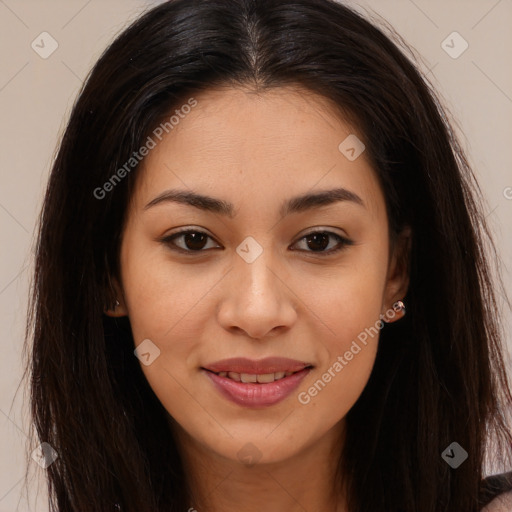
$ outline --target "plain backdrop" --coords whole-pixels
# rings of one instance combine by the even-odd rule
[[[22,350],[28,288],[33,263],[32,254],[35,225],[56,146],[64,128],[73,102],[85,76],[108,43],[142,11],[159,2],[135,0],[0,0],[0,142],[0,234],[1,238],[0,293],[0,350],[0,512],[25,511],[47,512],[44,484],[36,482],[44,476],[44,471],[31,458],[29,464],[33,480],[27,491],[22,484],[25,468],[25,450],[37,445],[27,438],[28,422],[26,391],[20,384],[22,373]],[[506,289],[511,290],[512,244],[510,233],[512,213],[512,161],[511,142],[512,96],[511,47],[512,1],[504,0],[351,0],[346,3],[376,18],[382,15],[417,53],[420,66],[434,84],[462,131],[462,141],[481,184],[486,201],[486,212],[501,256]],[[59,47],[49,56],[43,59],[40,38],[46,38],[45,51],[51,50],[51,40],[42,32],[47,32]],[[505,316],[508,345],[512,344],[512,316],[507,312]],[[24,495],[31,494],[30,505]]]

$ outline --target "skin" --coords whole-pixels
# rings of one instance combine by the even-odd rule
[[[351,162],[337,148],[350,133],[365,138],[338,116],[327,100],[307,91],[288,87],[257,94],[244,89],[220,88],[195,96],[198,103],[145,158],[129,208],[121,245],[121,283],[115,281],[120,305],[109,316],[129,316],[136,345],[149,338],[161,351],[150,365],[140,365],[152,389],[169,413],[170,430],[178,443],[189,480],[192,504],[198,511],[347,511],[343,489],[334,486],[336,464],[343,442],[344,418],[364,389],[376,358],[378,334],[307,404],[299,403],[298,394],[307,390],[348,350],[359,334],[377,322],[407,292],[408,278],[405,266],[397,264],[407,247],[408,233],[402,234],[391,253],[384,196],[365,152]],[[269,356],[289,357],[314,364],[314,368],[293,394],[275,405],[253,409],[236,405],[222,396],[199,368],[215,361],[238,356],[259,359]],[[343,201],[280,218],[279,209],[283,201],[300,194],[342,187],[360,196],[364,205]],[[234,203],[235,213],[231,218],[170,201],[144,209],[151,200],[170,188],[196,192]],[[210,236],[200,253],[180,254],[159,239],[177,232],[181,227],[205,232]],[[317,228],[351,239],[354,243],[329,256],[328,251],[338,246],[339,240],[332,234],[324,251],[303,237]],[[253,263],[246,262],[235,250],[250,235],[264,251]],[[255,465],[245,465],[238,454],[249,442],[256,447]],[[176,237],[173,242],[186,251],[198,246]]]
[[[512,509],[512,491],[508,491],[510,492],[503,493],[490,502],[487,506],[482,509],[482,512],[510,512]]]

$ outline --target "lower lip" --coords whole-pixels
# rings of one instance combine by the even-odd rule
[[[224,396],[239,405],[247,407],[259,407],[272,405],[277,403],[289,396],[299,385],[306,375],[310,372],[311,368],[307,368],[289,376],[273,382],[261,384],[257,383],[244,383],[235,381],[227,377],[222,377],[210,371],[204,370],[217,388]]]

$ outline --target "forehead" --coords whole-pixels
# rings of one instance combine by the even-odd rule
[[[216,191],[216,197],[230,196],[232,202],[248,198],[264,200],[267,204],[274,196],[282,203],[282,197],[317,188],[323,189],[342,186],[364,197],[374,215],[380,213],[381,192],[374,172],[364,151],[359,157],[351,161],[340,151],[340,144],[347,140],[363,140],[363,135],[359,133],[341,117],[340,112],[329,100],[310,91],[294,87],[284,87],[257,93],[245,89],[224,87],[205,91],[192,98],[197,102],[193,108],[181,109],[178,104],[165,120],[175,113],[172,127],[158,139],[153,135],[155,146],[143,160],[133,201],[138,209],[166,189],[181,187],[199,192]]]

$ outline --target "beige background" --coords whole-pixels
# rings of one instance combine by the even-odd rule
[[[22,408],[25,390],[18,388],[21,375],[21,353],[26,303],[32,260],[33,232],[57,141],[64,127],[73,101],[86,74],[108,42],[144,9],[159,2],[128,0],[0,0],[0,108],[1,112],[0,191],[1,262],[0,271],[0,324],[2,328],[0,370],[0,512],[25,511],[46,511],[44,485],[40,485],[39,498],[28,503],[23,495],[24,449],[27,442],[27,407]],[[363,0],[348,2],[360,9],[370,9],[384,17],[422,57],[424,66],[464,131],[464,144],[479,177],[487,202],[486,210],[497,241],[503,263],[507,290],[512,288],[512,243],[510,233],[512,214],[512,162],[511,143],[512,95],[511,46],[512,1],[508,0]],[[58,42],[58,49],[44,60],[31,47],[31,43],[45,30]],[[453,31],[458,31],[470,46],[455,60],[440,45]],[[31,475],[41,477],[44,471],[31,460]],[[511,315],[507,312],[506,319],[509,346],[512,332]],[[462,42],[447,39],[456,51]],[[36,492],[35,480],[28,490],[32,497]]]

